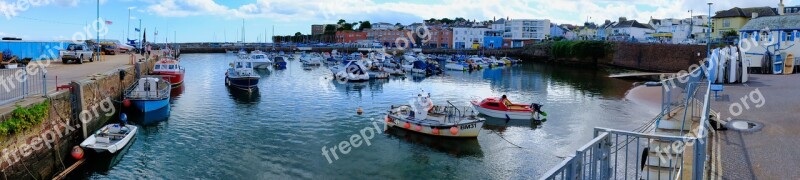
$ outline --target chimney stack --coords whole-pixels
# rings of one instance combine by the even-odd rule
[[[779,15],[785,15],[785,8],[783,2],[783,0],[780,0],[778,7],[778,9],[777,10]]]
[[[619,23],[621,23],[627,21],[627,18],[625,17],[620,17],[619,19]]]
[[[758,17],[758,13],[757,12],[753,12],[752,15],[751,19],[759,18]]]

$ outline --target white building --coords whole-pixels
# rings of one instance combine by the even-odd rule
[[[453,40],[452,44],[454,49],[472,49],[476,47],[480,47],[483,43],[484,38],[484,34],[489,30],[489,28],[483,27],[456,27],[452,29],[453,31]]]
[[[616,25],[611,28],[612,31],[609,39],[613,41],[645,41],[647,37],[651,34],[655,32],[655,29],[646,24],[642,24],[635,20],[628,20],[624,17],[621,17]]]
[[[495,22],[492,26],[493,29],[498,29],[502,27],[504,33],[502,38],[511,40],[511,47],[521,47],[527,43],[531,43],[531,41],[542,41],[546,39],[550,34],[550,21],[546,19],[541,20],[533,19],[502,19]]]
[[[378,23],[372,24],[371,23],[372,27],[371,29],[380,30],[395,30],[398,28],[393,24],[392,24],[384,22],[380,22]]]
[[[707,22],[707,16],[703,15],[704,16],[696,16],[692,18],[680,19],[650,19],[649,25],[656,31],[651,36],[656,42],[660,42],[678,44],[694,43],[691,39],[697,39],[704,36],[704,34],[708,28],[704,26]]]

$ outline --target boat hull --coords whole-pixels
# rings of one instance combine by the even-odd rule
[[[256,69],[269,69],[267,68],[271,65],[270,64],[269,62],[253,62],[253,68]]]
[[[259,81],[259,78],[255,77],[226,77],[226,83],[227,85],[241,88],[256,88]]]
[[[484,108],[475,103],[472,103],[474,109],[476,109],[480,114],[484,114],[484,115],[496,118],[509,119],[513,119],[528,120],[533,118],[533,113],[528,111],[505,111],[495,110]]]
[[[454,125],[448,126],[431,126],[416,124],[414,122],[408,121],[398,117],[388,116],[389,119],[387,123],[387,126],[395,128],[403,129],[408,131],[440,137],[467,138],[476,138],[479,134],[480,130],[485,122],[483,121],[476,121],[468,123]],[[450,129],[454,127],[458,129],[457,133],[453,134]],[[438,130],[438,134],[434,132],[434,128]],[[409,125],[406,129],[405,125],[407,122]]]
[[[156,71],[152,74],[161,76],[173,85],[173,87],[176,87],[176,85],[179,85],[183,83],[185,74],[183,71],[179,72],[160,72]]]
[[[168,99],[154,100],[131,100],[131,101],[135,107],[141,111],[146,113],[149,112],[163,108],[169,104],[169,99],[167,98]]]

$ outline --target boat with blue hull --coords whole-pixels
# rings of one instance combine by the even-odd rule
[[[246,89],[250,89],[257,88],[257,85],[260,79],[260,76],[254,72],[253,67],[253,63],[250,61],[244,61],[238,60],[231,63],[231,67],[227,70],[225,74],[226,76],[225,80],[226,86]]]
[[[162,108],[169,105],[171,90],[171,84],[166,80],[156,77],[142,77],[138,81],[128,88],[125,94],[125,99],[130,101],[134,107],[145,113]]]

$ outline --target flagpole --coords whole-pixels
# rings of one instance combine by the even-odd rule
[[[100,16],[99,18],[100,10],[100,0],[97,0],[97,10],[96,14],[97,18],[96,22],[97,22],[96,26],[97,28],[95,29],[96,33],[96,42],[95,42],[97,45],[96,52],[96,57],[99,57],[100,53],[99,29],[100,29]],[[98,60],[99,60],[99,58],[95,59]]]
[[[139,18],[139,31],[136,32],[139,32],[138,38],[142,38],[142,34],[141,30],[142,32],[141,25],[141,18]],[[139,49],[142,49],[143,48],[142,39],[139,39]]]

